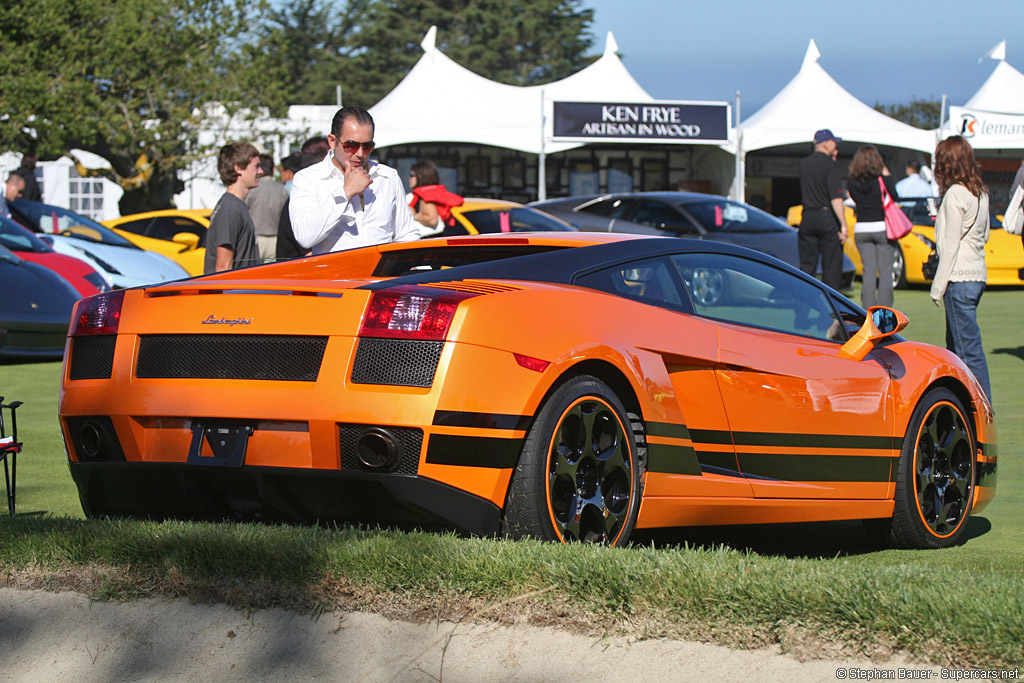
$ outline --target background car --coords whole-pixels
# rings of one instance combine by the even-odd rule
[[[81,296],[90,296],[110,289],[108,283],[87,262],[55,252],[51,247],[26,228],[8,219],[0,217],[0,243],[26,260],[53,270],[74,286]]]
[[[191,275],[202,275],[204,267],[206,234],[209,228],[211,209],[171,209],[132,214],[104,221],[103,224],[141,248],[163,254],[178,263]]]
[[[456,226],[447,228],[438,236],[446,236],[488,234],[505,232],[544,231],[576,231],[575,227],[542,211],[514,202],[496,199],[466,198],[461,206],[453,207],[451,211],[457,222]]]
[[[467,533],[622,545],[639,528],[868,519],[898,545],[923,548],[949,546],[964,538],[968,517],[993,498],[998,453],[991,405],[966,366],[950,351],[901,338],[906,316],[883,306],[867,312],[814,278],[762,253],[714,241],[552,231],[452,237],[377,245],[89,297],[75,311],[58,413],[72,472],[87,516],[227,518],[457,527]]]
[[[9,359],[35,358],[44,359],[58,359],[63,356],[69,322],[74,304],[80,297],[78,291],[66,280],[50,269],[26,260],[0,244],[0,346],[0,358]]]
[[[799,268],[799,257],[795,230],[784,222],[754,207],[715,195],[686,192],[644,192],[582,196],[534,202],[529,205],[559,217],[585,231],[618,232],[704,239],[744,246],[772,256]],[[851,285],[855,270],[853,263],[845,258],[840,288],[845,289]]]
[[[112,287],[125,288],[188,277],[189,272],[163,255],[141,249],[100,223],[64,208],[26,200],[17,200],[9,203],[12,219],[33,231],[45,235],[45,240],[59,253],[89,261],[100,266],[100,272]]]
[[[934,198],[901,199],[898,203],[914,224],[911,233],[900,239],[894,257],[892,274],[894,286],[901,288],[911,285],[929,284],[931,280],[925,277],[922,267],[935,250],[934,218],[938,209],[938,200]],[[985,247],[985,258],[988,277],[986,285],[1024,285],[1024,247],[1019,236],[1009,234],[1002,228],[1000,219],[993,215],[990,219],[990,235]],[[854,209],[847,205],[845,216],[851,234],[844,246],[845,253],[855,266],[857,275],[862,276],[863,266],[854,239],[856,220]],[[802,216],[802,207],[798,205],[788,209],[787,222],[791,225],[798,226]]]

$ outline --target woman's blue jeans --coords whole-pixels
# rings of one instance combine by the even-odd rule
[[[963,360],[980,384],[991,402],[991,390],[986,358],[983,350],[981,334],[977,319],[977,308],[985,287],[983,282],[970,281],[966,282],[948,282],[944,297],[944,303],[946,322],[946,347]]]

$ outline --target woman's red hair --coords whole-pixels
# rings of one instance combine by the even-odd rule
[[[980,167],[975,158],[972,147],[962,136],[952,136],[938,143],[935,154],[935,163],[934,174],[942,196],[953,184],[963,184],[974,196],[979,197],[984,193],[988,193],[988,189],[984,183],[981,174]]]

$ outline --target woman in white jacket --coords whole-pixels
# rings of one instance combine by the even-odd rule
[[[987,279],[984,250],[989,234],[989,196],[971,147],[962,136],[953,136],[938,143],[935,155],[935,177],[939,184],[942,201],[935,224],[936,246],[938,263],[931,289],[931,297],[937,306],[945,306],[947,348],[959,356],[970,369],[990,399],[991,393],[988,369],[977,319],[977,310]]]

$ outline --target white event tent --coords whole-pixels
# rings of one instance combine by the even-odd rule
[[[1024,75],[1005,61],[1005,39],[985,55],[997,60],[998,64],[987,80],[962,107],[950,106],[949,118],[942,127],[942,137],[958,134],[964,135],[975,149],[986,150],[1024,149]]]
[[[489,145],[535,154],[559,152],[578,147],[579,143],[551,142],[551,121],[552,101],[650,102],[654,100],[632,77],[616,54],[617,47],[612,32],[608,33],[603,55],[588,67],[564,79],[543,85],[522,87],[497,83],[474,73],[445,56],[436,46],[436,27],[431,27],[421,44],[424,54],[403,80],[370,110],[375,122],[377,146],[386,146],[443,141]]]
[[[935,133],[910,126],[885,115],[860,101],[835,81],[818,62],[821,52],[811,38],[800,69],[794,78],[767,103],[748,119],[739,123],[737,139],[737,187],[742,194],[745,159],[746,153],[767,148],[803,143],[810,145],[815,130],[827,128],[846,141],[889,146],[932,153],[936,142]]]

